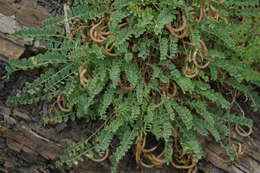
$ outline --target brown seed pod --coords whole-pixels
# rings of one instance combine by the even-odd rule
[[[98,26],[102,23],[103,19],[100,21],[100,22],[92,26],[89,32],[89,35],[92,40],[97,43],[103,43],[105,40],[98,38],[98,35],[96,30]]]
[[[241,136],[246,137],[250,136],[253,132],[253,128],[250,126],[246,126],[248,129],[248,131],[244,130],[244,128],[243,128],[238,124],[236,124],[235,127],[236,132]],[[236,104],[239,109],[241,113],[243,118],[245,117],[245,113],[241,106],[240,105],[237,101],[233,102]]]
[[[171,164],[174,168],[181,169],[189,169],[193,168],[198,164],[194,162],[190,165],[178,165],[173,162]]]
[[[100,31],[99,26],[104,20],[105,19],[101,19],[100,22],[92,26],[89,32],[89,35],[92,40],[96,43],[100,43],[100,44],[105,42],[106,38],[105,36],[107,36],[113,33],[109,31],[106,32],[102,31]],[[105,29],[106,27],[107,26],[103,27],[100,29]]]
[[[144,167],[147,168],[152,168],[156,165],[152,164],[148,164],[144,163],[141,159],[139,163],[139,164]]]
[[[83,67],[80,67],[79,70],[80,82],[80,86],[83,87],[85,86],[88,81],[88,80],[85,76],[85,75],[87,71],[87,69]]]
[[[149,153],[152,152],[157,149],[158,145],[155,146],[149,149],[145,149],[146,141],[146,134],[142,134],[138,136],[136,144],[137,144],[138,150],[139,150],[145,153]]]
[[[219,3],[224,3],[226,1],[224,0],[211,0],[212,2]]]
[[[204,11],[202,7],[200,9],[200,14],[199,18],[195,18],[195,21],[198,23],[203,19],[204,15]]]
[[[120,88],[121,88],[128,91],[132,91],[135,87],[136,86],[133,86],[129,85],[131,86],[126,86],[125,82],[122,80],[121,79],[119,84]]]
[[[198,49],[196,50],[195,50],[194,54],[193,52],[192,60],[196,67],[200,69],[204,69],[207,68],[210,63],[208,60],[205,64],[202,65],[198,63],[197,58],[200,57],[203,59],[206,57],[203,57]]]
[[[56,102],[58,106],[59,109],[64,112],[69,112],[72,110],[68,108],[66,108],[63,106],[64,102],[63,98],[64,99],[60,94],[57,98]]]
[[[97,163],[102,162],[108,158],[109,154],[109,149],[107,149],[105,155],[101,158],[98,159],[93,157],[88,157],[89,159],[95,162],[99,162]]]
[[[174,87],[170,87],[167,92],[166,94],[166,98],[170,99],[176,96],[177,92],[177,87],[175,83],[171,83],[171,85]],[[169,90],[172,89],[172,91],[170,94]]]
[[[190,68],[189,65],[189,63],[185,63],[185,64],[182,69],[183,74],[187,77],[189,78],[193,78],[197,76],[198,72],[198,69],[195,64],[192,64]]]
[[[114,47],[113,43],[112,45],[110,45],[106,44],[105,49],[104,47],[105,53],[105,55],[113,57],[118,56],[116,55],[118,54],[114,53],[111,52]],[[109,46],[110,46],[110,47],[109,48]]]
[[[160,102],[152,106],[155,108],[158,108],[162,106],[164,103],[164,101],[162,99]]]
[[[203,16],[207,19],[209,19],[218,20],[220,16],[220,10],[215,8],[213,5],[208,5],[208,6],[207,8],[203,8]]]
[[[188,30],[189,31],[187,26],[183,31],[183,33],[179,34],[180,35],[176,34],[176,33],[173,29],[171,24],[166,24],[166,28],[168,29],[171,34],[172,35],[176,37],[177,38],[181,39],[182,38],[186,38],[184,37],[188,36],[188,32],[189,34]]]
[[[151,158],[154,162],[155,161],[156,164],[158,165],[162,165],[166,163],[166,161],[162,158],[163,154],[163,151],[162,153],[157,156],[156,156],[153,154],[151,154]]]
[[[173,28],[172,26],[172,30],[175,32],[179,32],[185,30],[185,29],[187,26],[187,21],[185,16],[183,14],[182,17],[183,22],[182,26],[181,26],[178,28]]]
[[[189,173],[197,173],[198,171],[198,166],[197,165],[194,167],[189,169],[188,172]]]
[[[187,21],[184,15],[182,16],[183,22],[183,23],[181,27],[177,28],[173,28],[173,27],[171,23],[166,24],[166,27],[171,34],[172,35],[178,38],[183,38],[187,36],[188,36],[189,31],[187,23]],[[176,34],[176,32],[180,32],[183,31],[181,34]]]

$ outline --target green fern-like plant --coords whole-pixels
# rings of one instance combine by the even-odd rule
[[[189,1],[181,0],[122,0],[118,1],[106,0],[87,1],[75,0],[73,6],[65,17],[58,17],[46,20],[42,29],[27,29],[19,31],[14,35],[34,37],[43,41],[46,46],[46,52],[26,59],[12,59],[6,69],[9,74],[16,71],[40,68],[42,72],[37,79],[25,85],[21,94],[9,98],[9,101],[21,104],[29,104],[46,99],[56,101],[52,109],[52,114],[44,121],[58,123],[85,119],[86,123],[99,120],[102,124],[92,136],[68,147],[68,154],[64,156],[57,162],[57,166],[70,165],[86,158],[97,161],[97,157],[109,156],[112,166],[112,172],[116,172],[120,161],[131,147],[135,144],[137,163],[143,164],[142,157],[151,162],[151,166],[159,166],[172,163],[174,167],[183,168],[175,165],[179,162],[173,155],[176,148],[190,158],[189,163],[196,164],[203,156],[203,152],[198,136],[211,136],[220,143],[229,135],[229,122],[252,128],[252,120],[229,113],[235,96],[226,93],[235,92],[246,97],[255,111],[259,111],[260,97],[255,90],[260,84],[259,66],[260,60],[259,53],[259,13],[256,9],[258,4],[257,0],[193,0]],[[138,146],[145,143],[146,134],[152,135],[163,148],[160,162],[154,162],[152,151],[147,154],[144,148]],[[115,151],[110,151],[110,144],[114,139],[118,139],[120,144]],[[71,26],[65,29],[64,24]]]

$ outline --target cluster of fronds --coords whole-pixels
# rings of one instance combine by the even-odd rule
[[[76,0],[71,10],[66,13],[65,17],[58,17],[46,20],[42,29],[30,29],[19,31],[15,35],[34,37],[41,40],[46,46],[47,52],[27,59],[15,60],[10,60],[10,66],[6,69],[9,73],[20,70],[28,70],[38,68],[42,68],[42,74],[34,81],[26,84],[21,94],[10,98],[10,101],[25,104],[47,99],[55,101],[51,110],[51,115],[45,122],[65,122],[69,120],[84,119],[88,122],[99,120],[102,124],[95,133],[88,138],[69,147],[68,155],[62,157],[56,165],[72,164],[85,158],[100,162],[109,157],[112,164],[112,171],[116,172],[118,163],[130,148],[135,145],[137,163],[145,167],[160,167],[166,164],[170,164],[176,168],[195,169],[196,164],[203,156],[203,150],[197,136],[211,136],[226,148],[232,159],[236,158],[224,141],[229,134],[228,122],[251,128],[253,122],[244,116],[231,114],[230,110],[238,97],[245,97],[247,102],[251,104],[255,111],[259,110],[260,98],[255,90],[260,84],[259,62],[260,48],[260,43],[259,10],[257,0],[123,0]],[[111,153],[111,141],[116,138],[120,141],[120,145]],[[149,137],[154,137],[157,144],[150,148],[147,141]]]

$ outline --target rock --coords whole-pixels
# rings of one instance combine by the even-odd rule
[[[6,124],[6,126],[11,127],[15,126],[16,122],[17,123],[15,119],[10,116],[5,115],[4,117],[4,121]]]
[[[13,166],[13,164],[11,162],[5,161],[4,166],[6,168],[12,168]]]
[[[16,59],[20,57],[23,53],[25,49],[24,47],[19,45],[15,43],[10,40],[0,37],[0,54],[8,58],[16,58]]]
[[[8,107],[7,107],[0,105],[0,115],[9,116],[11,115],[11,109]]]
[[[1,38],[0,43],[0,60],[4,61],[3,55],[5,57],[12,58],[10,57],[18,58],[20,52],[16,50],[23,50],[16,47],[17,46],[9,43],[15,42],[21,45],[27,45],[30,47],[45,47],[40,42],[31,38],[18,38],[11,35],[15,32],[21,29],[32,27],[42,27],[42,21],[46,19],[51,17],[51,14],[44,8],[38,5],[32,0],[21,0],[17,1],[5,0],[0,0],[0,37],[6,40],[10,40],[12,42],[4,42]],[[6,49],[14,47],[14,51],[10,51],[11,49]],[[3,48],[3,44],[8,47]]]
[[[40,26],[42,21],[50,17],[51,17],[51,15],[46,9],[42,7],[37,5],[36,3],[31,0],[21,0],[17,3],[15,3],[9,0],[0,0],[0,13],[7,16],[14,16],[17,22],[27,27],[38,27]]]
[[[19,111],[15,109],[14,108],[13,115],[15,116],[22,119],[27,120],[31,120],[31,118],[29,117],[30,116],[25,113]]]
[[[15,17],[10,16],[6,16],[0,13],[0,32],[5,33],[11,34],[18,30],[19,30],[23,27],[13,18]]]
[[[33,46],[34,42],[34,39],[32,38],[19,38],[14,36],[10,34],[0,32],[0,37],[3,38],[4,38],[18,44],[19,45],[23,45],[23,46],[27,45],[25,46],[31,46],[29,47]]]

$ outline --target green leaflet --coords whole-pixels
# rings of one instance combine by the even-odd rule
[[[50,64],[54,65],[68,62],[68,59],[67,59],[65,54],[59,51],[51,51],[53,52],[48,52],[44,54],[40,54],[36,56],[31,57],[27,59],[20,59],[22,60],[14,59],[10,59],[9,62],[11,66],[7,67],[7,71],[10,73],[20,70],[25,70],[37,68],[42,67],[46,67]]]
[[[176,102],[174,101],[170,102],[172,103],[174,109],[178,114],[182,120],[188,130],[192,128],[193,124],[192,122],[193,118],[193,117],[190,111],[187,107],[180,105]]]
[[[223,120],[234,123],[239,124],[245,126],[250,126],[250,128],[253,124],[252,120],[247,118],[241,117],[231,114],[226,114],[222,117],[223,119]]]
[[[164,29],[165,24],[170,23],[174,18],[173,14],[172,16],[171,13],[170,9],[164,8],[163,9],[158,16],[156,20],[156,24],[154,30],[155,34],[161,34],[163,27]]]
[[[115,91],[113,88],[108,88],[108,89],[103,96],[102,102],[101,102],[99,110],[98,110],[100,114],[101,119],[107,119],[105,118],[106,114],[106,111],[108,107],[112,104]]]
[[[207,84],[200,81],[196,81],[197,93],[198,93],[205,97],[211,101],[216,103],[222,107],[223,109],[227,109],[230,108],[230,104],[223,96],[223,95],[217,92],[216,92],[212,89],[209,88],[211,87]]]
[[[133,143],[135,138],[137,135],[137,131],[135,129],[133,130],[128,129],[124,134],[119,147],[116,150],[111,157],[111,159],[110,159],[112,163],[112,171],[113,173],[116,172],[118,163],[123,157],[125,154],[130,148]]]
[[[168,39],[164,38],[161,38],[160,43],[160,60],[164,60],[168,57],[166,57],[168,52],[168,46],[169,42],[168,44]]]
[[[109,69],[109,74],[110,78],[112,81],[112,85],[115,89],[116,88],[120,80],[120,72],[121,74],[120,63],[115,61],[114,61],[112,65],[110,71]]]
[[[139,78],[139,74],[137,69],[135,65],[131,64],[126,64],[125,63],[124,70],[126,77],[127,81],[133,86],[136,86],[137,83]]]

